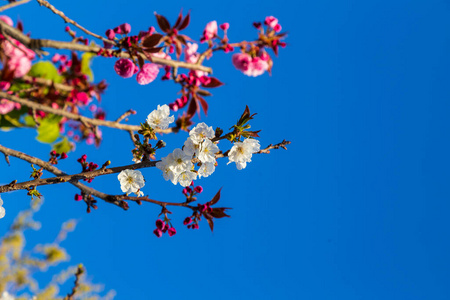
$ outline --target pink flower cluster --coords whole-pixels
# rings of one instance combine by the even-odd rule
[[[0,114],[3,115],[8,113],[15,109],[20,109],[21,107],[22,106],[18,103],[13,102],[6,99],[1,99],[0,102]],[[1,81],[3,82],[0,82],[0,90],[5,91],[7,91],[10,87],[10,83],[5,81]]]
[[[157,227],[153,232],[158,238],[162,236],[163,234],[167,232],[170,237],[176,234],[176,229],[173,227],[169,227],[169,224],[166,223],[160,219],[159,218],[156,222],[156,227]]]
[[[262,55],[258,57],[254,57],[252,58],[249,54],[245,53],[239,53],[232,56],[232,62],[234,66],[248,76],[255,77],[261,75],[268,70],[269,66],[268,61],[271,58],[266,54]]]
[[[6,57],[4,63],[7,69],[13,73],[14,78],[21,77],[28,73],[31,68],[31,62],[35,57],[35,53],[31,50],[26,47],[21,43],[13,38],[9,38],[9,41],[2,36],[2,40],[0,46],[2,51]],[[9,17],[5,16],[0,16],[0,19],[12,27],[13,21]]]
[[[269,16],[265,18],[265,22],[264,22],[267,26],[271,28],[277,32],[281,31],[282,26],[278,23],[278,19],[272,16]]]
[[[152,63],[147,63],[142,66],[141,70],[129,59],[122,58],[118,60],[115,64],[114,69],[118,75],[124,78],[128,78],[132,77],[136,72],[137,74],[136,79],[139,84],[144,85],[149,84],[157,78],[159,71],[160,66]]]

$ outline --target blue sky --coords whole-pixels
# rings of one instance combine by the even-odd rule
[[[223,186],[221,205],[233,208],[232,218],[219,220],[213,234],[203,223],[198,231],[186,230],[182,223],[188,212],[174,208],[173,220],[178,230],[177,236],[157,239],[152,233],[159,209],[153,205],[132,206],[128,212],[101,203],[98,211],[86,215],[84,205],[72,200],[76,189],[66,185],[40,188],[46,202],[36,217],[42,221],[43,231],[29,233],[29,243],[52,241],[62,222],[70,218],[79,219],[79,226],[63,244],[70,252],[73,265],[83,261],[94,281],[117,291],[117,299],[187,298],[218,299],[450,299],[449,204],[449,88],[450,7],[447,1],[230,1],[209,5],[202,1],[173,1],[169,4],[134,1],[128,5],[116,1],[81,1],[52,3],[84,26],[99,34],[124,22],[130,23],[134,32],[155,25],[154,10],[173,21],[180,9],[191,10],[193,20],[186,33],[198,37],[207,22],[214,20],[231,23],[229,35],[232,40],[252,39],[255,35],[251,23],[270,15],[276,16],[285,30],[289,31],[288,45],[274,61],[273,74],[250,79],[233,68],[230,55],[219,55],[206,62],[226,85],[213,91],[208,117],[201,117],[208,125],[229,128],[247,105],[257,114],[252,128],[262,129],[260,142],[263,146],[286,139],[293,141],[287,151],[281,150],[258,156],[242,172],[221,160],[214,176],[198,181],[206,189],[198,201],[206,202]],[[173,102],[178,88],[172,83],[158,81],[146,86],[139,86],[134,79],[121,79],[113,71],[114,60],[97,58],[92,65],[96,79],[106,79],[110,85],[102,104],[112,120],[131,107],[139,112],[129,120],[134,124],[141,123],[156,105]],[[127,133],[104,129],[104,141],[99,150],[82,144],[60,167],[68,172],[79,172],[75,159],[87,152],[89,159],[101,164],[110,158],[113,166],[129,164],[131,146]],[[34,2],[8,11],[14,19],[18,16],[35,37],[65,39],[64,22]],[[164,181],[158,169],[145,169],[143,173],[147,181],[144,191],[152,198],[170,201],[182,200],[181,188]],[[35,133],[24,131],[1,133],[3,145],[46,159],[49,148],[45,144],[32,145]],[[24,191],[2,195],[8,215],[0,221],[0,233],[4,232],[16,213],[29,204]],[[1,166],[0,181],[26,180],[25,164],[11,159],[13,167]],[[92,186],[109,193],[120,193],[119,183],[114,175],[95,179]],[[160,155],[181,146],[187,135],[182,133],[164,139],[169,146]]]

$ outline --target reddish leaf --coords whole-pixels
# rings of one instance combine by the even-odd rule
[[[163,32],[167,33],[169,32],[171,27],[169,22],[168,21],[165,17],[161,15],[155,14],[159,26]]]
[[[208,91],[199,89],[198,91],[197,89],[197,93],[198,95],[207,96],[211,96],[212,94]]]
[[[188,44],[187,43],[186,40],[183,35],[177,35],[177,37],[176,37],[178,41],[182,43],[184,45]]]
[[[221,190],[223,188],[220,188],[218,192],[216,194],[212,199],[210,202],[210,204],[211,206],[215,204],[220,200],[220,196]]]
[[[205,114],[205,116],[207,116],[208,108],[208,104],[205,99],[198,95],[197,94],[197,98],[199,101]]]
[[[206,84],[202,84],[203,87],[212,88],[218,87],[223,85],[223,83],[218,80],[218,79],[214,77],[210,77],[210,81],[209,83],[205,85]]]
[[[143,42],[143,46],[147,48],[152,48],[159,44],[161,39],[163,36],[160,34],[155,33],[145,38],[145,39]]]
[[[185,17],[183,21],[179,27],[178,30],[180,30],[180,31],[184,29],[189,25],[190,21],[190,12],[188,12],[188,13]]]
[[[141,57],[143,56],[138,56],[138,63],[141,69],[142,69],[143,66],[145,62],[143,58]]]
[[[177,28],[181,22],[183,18],[182,11],[182,9],[181,9],[178,17],[174,26],[174,28]]]
[[[214,222],[212,218],[210,219],[211,218],[206,218],[207,221],[209,225],[212,232],[213,232],[214,226]]]
[[[226,211],[224,210],[229,209],[231,208],[214,208],[212,212],[211,211],[211,216],[214,216],[212,217],[216,218],[231,217],[224,212]]]
[[[187,112],[188,116],[190,116],[191,119],[194,116],[197,109],[197,103],[195,99],[191,99]]]
[[[175,40],[176,52],[177,59],[179,59],[181,55],[182,51],[182,47],[181,42],[180,42],[177,40]]]

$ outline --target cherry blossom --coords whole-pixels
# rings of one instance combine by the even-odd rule
[[[121,186],[121,190],[127,194],[134,193],[139,196],[142,196],[143,194],[144,193],[139,190],[145,185],[145,181],[143,176],[141,172],[137,170],[132,170],[128,169],[120,172],[118,176],[118,180],[120,181]]]
[[[147,120],[148,125],[153,128],[167,129],[169,126],[169,124],[174,122],[174,116],[169,116],[170,112],[169,106],[167,105],[161,105],[163,106],[158,105],[156,110],[153,111],[148,115]]]

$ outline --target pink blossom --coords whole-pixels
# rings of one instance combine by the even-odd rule
[[[161,230],[159,229],[155,229],[153,232],[159,239],[162,235],[163,234]]]
[[[170,237],[176,234],[176,229],[173,227],[172,227],[168,230],[168,234]]]
[[[4,53],[8,58],[5,64],[7,68],[13,72],[15,78],[21,77],[26,74],[30,70],[31,66],[31,60],[35,58],[35,53],[31,50],[27,48],[17,40],[10,38],[11,42],[6,40],[2,41],[1,46]],[[12,41],[15,45],[11,44]]]
[[[265,18],[265,22],[264,23],[268,26],[272,28],[274,28],[278,23],[278,19],[272,16],[269,16]]]
[[[196,56],[198,48],[198,44],[194,43],[187,43],[187,47],[186,45],[184,52],[186,60],[187,62],[191,56]]]
[[[230,23],[224,23],[219,26],[222,30],[226,31],[224,30],[228,30],[230,25],[228,24]]]
[[[268,70],[269,66],[266,60],[262,59],[263,58],[257,57],[251,58],[251,56],[245,53],[238,54],[234,54],[232,58],[232,63],[238,70],[242,71],[245,75],[255,77],[261,75]]]
[[[111,29],[108,29],[105,34],[109,40],[114,40],[115,36],[115,32]]]
[[[148,64],[144,64],[142,68],[139,72],[136,77],[138,83],[142,85],[145,85],[150,83],[155,80],[159,72],[159,69],[157,65],[152,63],[146,63]]]
[[[13,26],[13,22],[11,18],[5,15],[1,15],[3,16],[0,16],[0,20],[1,20],[7,24],[7,25],[12,26]]]
[[[134,75],[135,71],[137,68],[133,62],[129,59],[126,59],[122,58],[115,62],[114,68],[117,74],[122,77],[124,78],[128,78]]]
[[[13,102],[6,99],[1,99],[0,102],[0,114],[2,115],[6,114],[10,112],[16,108],[16,103]],[[19,107],[20,109],[20,105],[19,103]]]
[[[131,27],[130,24],[126,23],[119,25],[119,27],[121,31],[121,33],[126,34],[127,34],[131,31]]]
[[[10,82],[5,81],[1,81],[0,84],[0,89],[4,91],[9,89],[11,85]]]
[[[210,21],[206,26],[203,33],[203,39],[205,40],[209,40],[213,38],[217,35],[218,29],[217,22],[215,21]]]

